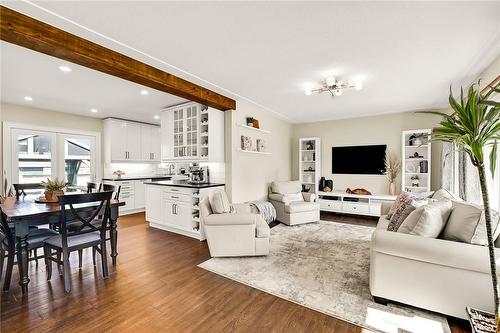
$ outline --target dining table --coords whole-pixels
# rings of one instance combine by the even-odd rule
[[[0,204],[1,221],[3,225],[10,224],[14,225],[17,248],[16,252],[19,272],[19,282],[23,294],[27,293],[30,280],[28,274],[28,244],[27,240],[30,226],[36,226],[50,224],[58,224],[60,221],[61,211],[61,207],[59,203],[40,202],[38,199],[39,195],[27,195],[18,197],[9,197],[3,198]],[[125,205],[125,202],[113,199],[110,202],[110,240],[112,264],[116,266],[117,248],[117,220],[119,216],[119,207]],[[95,207],[100,204],[98,203],[88,203],[75,205],[74,208],[78,213],[84,214],[87,212],[95,211]],[[66,212],[70,212],[68,207]]]

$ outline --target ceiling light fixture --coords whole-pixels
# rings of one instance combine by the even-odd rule
[[[147,95],[150,93],[146,90],[141,90],[141,94],[143,95]]]
[[[159,115],[155,115],[154,118],[155,119],[160,119],[160,116]]]
[[[305,89],[305,95],[310,96],[313,92],[318,93],[329,92],[333,96],[341,96],[346,89],[353,88],[360,91],[363,87],[361,82],[351,83],[353,82],[339,80],[332,76],[328,76],[325,80],[321,85],[320,88],[314,89],[309,88],[309,87]]]
[[[69,67],[64,65],[60,66],[59,65],[59,69],[63,72],[67,73],[72,71],[73,70]]]
[[[29,96],[25,96],[24,99],[24,100],[29,101],[33,101],[33,98]]]
[[[89,110],[93,113],[97,113],[99,111],[95,108],[93,108]]]

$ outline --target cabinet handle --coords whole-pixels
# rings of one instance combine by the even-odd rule
[[[180,198],[177,196],[171,196],[171,198],[178,199]]]
[[[175,204],[173,205],[174,209],[174,214],[177,215],[177,204]]]

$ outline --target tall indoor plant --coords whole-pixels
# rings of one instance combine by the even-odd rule
[[[479,176],[485,214],[490,266],[494,293],[496,332],[500,332],[499,311],[499,292],[496,271],[493,234],[485,166],[485,148],[491,147],[489,158],[491,175],[494,175],[497,156],[498,143],[500,139],[500,103],[492,100],[490,96],[494,93],[500,92],[500,83],[490,86],[486,94],[481,94],[479,83],[471,86],[465,99],[462,89],[459,101],[454,97],[450,89],[449,102],[453,112],[449,114],[431,111],[427,112],[441,116],[440,126],[433,129],[432,140],[447,142],[455,144],[457,148],[468,154],[472,163],[477,169]]]

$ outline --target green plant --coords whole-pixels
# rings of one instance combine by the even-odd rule
[[[399,174],[401,167],[401,161],[395,153],[391,152],[387,152],[385,158],[385,167],[386,169],[385,174],[389,181],[391,183],[396,182],[395,181]]]
[[[54,179],[47,178],[47,181],[43,181],[41,182],[42,186],[47,190],[45,191],[58,191],[63,189],[70,184],[66,182],[62,179],[60,180],[56,178]]]
[[[459,149],[467,153],[471,160],[473,165],[477,168],[479,176],[485,215],[491,275],[494,293],[496,332],[500,332],[499,305],[499,292],[496,271],[493,234],[485,166],[485,148],[490,147],[489,161],[491,174],[494,175],[497,157],[498,145],[500,138],[500,103],[489,98],[492,94],[500,92],[500,84],[498,83],[493,86],[489,86],[489,91],[483,95],[480,90],[479,83],[470,86],[465,100],[462,88],[460,98],[457,102],[450,89],[449,103],[453,111],[450,115],[445,113],[432,111],[424,112],[438,115],[442,117],[439,127],[433,128],[432,140],[453,143]]]

